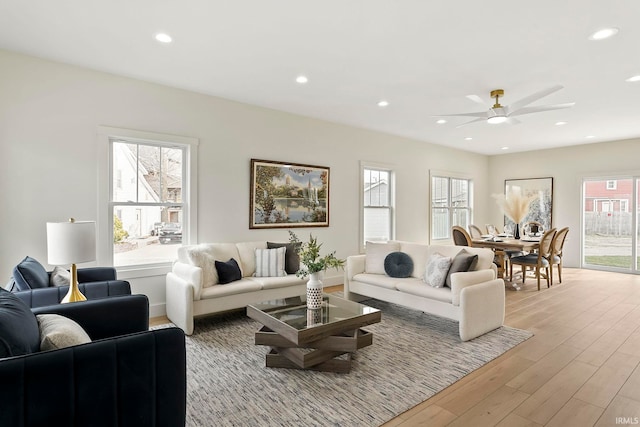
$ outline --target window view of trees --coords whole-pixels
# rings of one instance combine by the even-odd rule
[[[111,204],[113,216],[114,265],[124,265],[145,264],[168,261],[175,258],[176,248],[165,246],[169,244],[178,244],[182,242],[183,214],[183,168],[184,148],[151,144],[134,143],[129,141],[114,140],[111,145],[112,167],[112,179]]]

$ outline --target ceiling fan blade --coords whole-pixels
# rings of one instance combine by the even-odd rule
[[[466,95],[466,99],[467,98],[472,101],[481,105],[487,105],[487,104],[480,96],[473,94],[471,95]]]
[[[454,114],[436,115],[432,117],[453,117],[457,116],[468,117],[476,117],[487,118],[487,112],[476,112],[472,113],[464,113]]]
[[[519,100],[509,105],[509,112],[513,113],[521,109],[529,104],[534,102],[544,97],[549,95],[562,89],[564,87],[561,85],[557,85],[552,87],[535,93]]]
[[[576,104],[573,102],[571,103],[558,104],[542,106],[527,107],[521,108],[514,112],[509,114],[509,117],[517,116],[527,114],[546,111],[569,108]]]
[[[484,117],[482,118],[478,118],[461,124],[455,127],[458,128],[459,128],[467,125],[473,123],[482,121],[486,121],[486,118]]]

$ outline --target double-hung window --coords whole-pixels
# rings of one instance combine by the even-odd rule
[[[361,169],[362,171],[362,198],[361,245],[363,248],[366,241],[385,241],[393,239],[394,229],[393,200],[393,174],[391,170],[383,167],[368,165],[363,165]]]
[[[195,147],[190,138],[172,137],[159,138],[154,134],[154,138],[145,139],[146,133],[108,129],[112,135],[105,135],[108,147],[108,198],[104,220],[107,226],[101,229],[105,248],[103,262],[110,262],[117,267],[137,267],[168,263],[176,259],[178,246],[188,243],[195,226],[192,213],[193,189],[191,165],[193,164]]]
[[[434,240],[451,238],[451,227],[457,225],[466,229],[470,223],[472,212],[472,180],[465,178],[452,176],[446,173],[431,173],[431,236]]]

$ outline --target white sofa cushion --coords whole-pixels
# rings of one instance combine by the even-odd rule
[[[396,242],[381,243],[367,242],[366,247],[365,272],[372,274],[380,274],[385,275],[384,265],[384,261],[387,255],[400,250],[400,244]]]
[[[396,281],[401,280],[401,279],[392,278],[386,275],[363,273],[361,273],[354,276],[352,280],[364,283],[389,289],[396,289],[395,285]]]
[[[406,242],[398,242],[400,245],[400,251],[405,253],[409,255],[413,261],[414,267],[412,272],[411,277],[422,279],[424,275],[428,257],[428,246],[425,244]]]
[[[420,279],[413,279],[395,283],[398,291],[443,302],[448,303],[452,303],[452,299],[453,297],[451,289],[444,287],[437,288],[425,285]]]
[[[269,289],[282,288],[305,283],[305,280],[298,278],[294,275],[289,275],[282,277],[256,277],[249,279],[262,285],[262,289]]]
[[[237,250],[238,256],[234,257],[238,262],[242,271],[243,277],[249,277],[254,275],[256,270],[255,257],[255,249],[267,249],[267,241],[253,241],[251,242],[243,242],[235,244]],[[222,260],[226,262],[229,258]]]
[[[215,298],[230,295],[259,291],[263,288],[260,282],[250,279],[240,279],[242,280],[235,281],[228,284],[211,286],[203,290],[201,294],[201,299]]]

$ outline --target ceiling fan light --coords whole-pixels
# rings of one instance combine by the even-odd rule
[[[505,116],[494,116],[487,119],[487,122],[491,124],[498,124],[503,123],[507,121],[507,117]]]
[[[625,80],[628,82],[639,82],[640,80],[640,75],[636,75],[631,77]]]
[[[618,28],[612,27],[610,28],[604,28],[597,31],[591,34],[589,37],[590,40],[603,40],[611,37],[617,34],[619,30]]]

